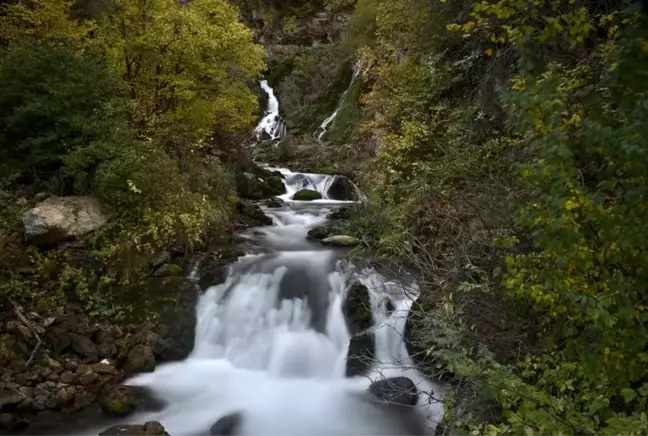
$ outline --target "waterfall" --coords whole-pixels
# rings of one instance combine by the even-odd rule
[[[286,129],[284,121],[281,118],[279,114],[279,103],[274,93],[274,91],[265,79],[260,82],[261,89],[268,95],[267,106],[264,112],[264,116],[260,121],[255,130],[258,140],[268,139],[273,140],[279,139],[286,134]]]
[[[273,225],[246,229],[240,235],[253,248],[230,266],[224,282],[214,284],[201,295],[197,304],[194,348],[185,360],[158,365],[153,372],[139,374],[125,381],[126,385],[145,387],[164,406],[152,411],[141,411],[115,422],[121,424],[139,424],[149,421],[159,421],[171,436],[206,434],[237,435],[432,435],[443,414],[444,385],[420,374],[409,356],[404,341],[406,319],[419,291],[415,282],[404,278],[399,281],[389,280],[373,268],[359,268],[347,260],[348,249],[326,247],[305,237],[310,229],[328,222],[327,216],[337,208],[353,202],[330,199],[328,193],[336,176],[321,174],[299,173],[265,166],[281,172],[286,190],[280,207],[261,206],[262,211],[272,219]],[[375,351],[362,375],[348,376],[347,359],[352,338],[343,308],[352,284],[366,285],[371,313],[369,337]],[[389,404],[378,400],[368,390],[375,382],[392,381],[390,377],[406,377],[416,386],[412,406]],[[292,193],[305,188],[320,192],[323,199],[312,201],[293,201]],[[278,104],[269,88],[268,113],[278,113]],[[82,434],[97,434],[101,429],[87,430]]]
[[[327,132],[327,128],[330,123],[334,120],[341,109],[345,101],[347,95],[354,83],[356,79],[360,74],[362,70],[362,62],[358,61],[355,65],[351,81],[347,88],[344,92],[340,98],[337,106],[334,112],[322,122],[319,128],[320,132],[318,135],[318,140],[321,141],[323,140]]]

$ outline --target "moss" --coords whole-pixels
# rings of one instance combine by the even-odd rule
[[[310,201],[320,199],[322,198],[322,194],[316,191],[304,189],[297,192],[293,195],[293,200]]]
[[[97,402],[107,416],[116,416],[120,417],[128,415],[134,412],[136,408],[136,404],[134,399],[127,387],[121,386],[112,386],[105,389],[101,394]]]

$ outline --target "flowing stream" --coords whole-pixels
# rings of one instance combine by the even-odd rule
[[[321,141],[326,137],[328,125],[336,118],[344,103],[349,92],[358,76],[359,76],[362,70],[362,64],[360,61],[355,65],[353,73],[352,78],[347,88],[344,92],[340,98],[337,106],[334,112],[328,117],[323,121],[319,128],[318,140]]]
[[[245,255],[232,265],[226,281],[207,290],[198,301],[195,349],[185,361],[159,365],[154,372],[135,376],[125,384],[146,386],[167,405],[162,411],[135,414],[128,422],[160,421],[171,435],[207,434],[211,426],[224,416],[239,416],[233,435],[358,435],[433,434],[434,426],[443,414],[443,405],[430,399],[443,397],[442,386],[423,377],[413,366],[402,340],[407,313],[419,292],[414,285],[407,286],[387,280],[371,269],[358,269],[345,260],[345,251],[329,249],[305,239],[308,230],[327,221],[326,215],[344,203],[326,199],[326,188],[331,176],[312,174],[298,174],[282,169],[288,193],[282,207],[264,210],[272,219],[275,225],[250,229],[243,235],[266,249],[266,254]],[[346,359],[350,336],[341,308],[349,286],[354,280],[367,286],[370,292],[376,359],[365,376],[345,377]],[[371,399],[367,390],[373,381],[394,376],[409,377],[418,387],[418,401],[415,407],[390,407]],[[322,192],[324,199],[314,202],[291,201],[290,194],[305,184]]]
[[[281,207],[261,209],[273,220],[273,225],[247,229],[242,235],[257,249],[230,265],[226,281],[205,290],[198,302],[194,349],[186,360],[157,365],[155,372],[142,374],[125,381],[125,385],[144,386],[165,405],[156,411],[138,412],[118,424],[139,424],[149,421],[160,421],[171,436],[207,434],[216,434],[239,435],[383,435],[432,434],[443,413],[443,385],[422,376],[415,368],[403,342],[406,318],[419,291],[414,283],[389,281],[373,269],[358,267],[347,261],[347,249],[329,248],[305,238],[309,230],[328,221],[327,216],[337,208],[351,202],[331,200],[328,191],[336,176],[295,173],[287,169],[268,168],[282,172],[286,189]],[[351,338],[343,312],[343,303],[353,282],[359,282],[367,287],[371,304],[374,358],[363,375],[347,377],[347,356]],[[417,386],[416,404],[407,406],[385,403],[372,396],[368,390],[373,383],[391,377],[407,377]],[[305,188],[320,191],[323,199],[312,201],[293,201],[294,192]],[[278,103],[271,99],[267,114],[277,113]],[[262,120],[259,126],[270,126]]]

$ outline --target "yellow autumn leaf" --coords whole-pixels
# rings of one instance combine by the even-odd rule
[[[484,52],[487,56],[492,56],[494,52],[495,51],[491,48],[487,48]]]

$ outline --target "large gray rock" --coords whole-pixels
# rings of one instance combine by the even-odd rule
[[[358,199],[357,191],[355,186],[347,177],[343,176],[335,176],[334,180],[329,187],[327,191],[327,197],[334,200],[353,201]]]
[[[215,436],[231,436],[235,435],[242,422],[242,415],[239,411],[231,414],[224,416],[217,421],[210,429],[210,435]]]
[[[27,239],[40,244],[54,243],[68,239],[80,237],[102,226],[108,219],[108,215],[102,211],[99,201],[93,198],[80,196],[62,197],[52,196],[23,214],[22,220]]]
[[[372,395],[378,399],[385,402],[406,406],[415,406],[418,401],[418,391],[415,385],[411,379],[404,377],[393,377],[374,382],[370,385],[369,390]]]
[[[342,308],[348,330],[352,334],[356,334],[364,331],[370,328],[373,324],[373,318],[371,310],[371,303],[368,288],[360,282],[353,282],[347,291],[347,295]]]
[[[135,346],[128,354],[127,359],[124,365],[124,369],[127,373],[146,372],[153,371],[155,367],[156,363],[155,357],[152,348],[148,346],[139,344]]]

